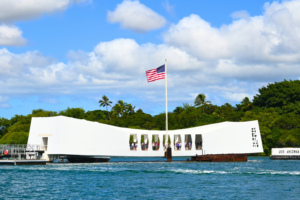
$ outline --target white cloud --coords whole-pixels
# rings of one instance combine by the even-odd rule
[[[0,103],[0,108],[4,109],[11,108],[11,106],[10,105],[6,103],[2,103],[1,105]]]
[[[300,60],[300,14],[297,10],[300,10],[300,1],[291,1],[280,4],[276,2],[269,4],[265,4],[265,13],[260,16],[249,17],[245,19],[234,20],[231,24],[221,26],[220,28],[213,28],[208,22],[193,14],[180,20],[178,24],[173,24],[169,30],[164,35],[164,40],[166,44],[179,48],[203,60],[210,60],[229,59],[241,63],[278,63],[282,62],[287,63],[298,63]]]
[[[176,48],[163,45],[158,45],[148,44],[138,45],[133,39],[119,39],[108,42],[104,42],[100,43],[95,47],[94,52],[70,52],[68,56],[74,58],[67,63],[62,63],[46,57],[38,52],[28,52],[24,54],[14,54],[5,49],[0,50],[0,82],[1,86],[0,91],[0,95],[12,96],[36,94],[40,95],[83,94],[87,92],[91,93],[108,92],[116,90],[123,94],[126,93],[130,95],[142,94],[142,99],[152,92],[157,93],[158,87],[162,90],[161,95],[164,95],[163,89],[164,82],[160,81],[152,84],[147,84],[145,73],[147,69],[155,68],[164,63],[164,58],[170,59],[169,65],[171,66],[170,71],[169,88],[175,92],[174,96],[188,89],[180,87],[182,85],[193,85],[195,81],[191,75],[194,70],[198,71],[205,67],[205,63],[198,61],[186,53]],[[180,74],[182,81],[176,81]],[[201,73],[197,73],[192,76],[197,76]],[[196,82],[205,82],[204,79]],[[76,54],[80,54],[77,58]]]
[[[0,3],[0,22],[11,22],[18,21],[27,20],[39,17],[45,14],[49,14],[65,10],[75,2],[79,3],[84,1],[86,0],[41,0],[43,1],[37,0],[18,0],[14,1],[10,0],[1,0]]]
[[[18,46],[25,45],[26,43],[26,38],[25,40],[22,36],[22,31],[18,28],[14,26],[2,25],[0,25],[0,46]]]
[[[12,107],[7,103],[6,103],[10,98],[7,96],[1,96],[0,94],[0,108],[4,108],[4,109]]]
[[[293,0],[294,5],[282,6],[283,4],[274,3],[265,5],[266,10],[263,15],[236,20],[219,28],[214,28],[207,22],[196,15],[191,15],[181,20],[170,28],[164,35],[165,43],[157,45],[149,43],[139,44],[134,40],[122,38],[98,43],[92,52],[76,51],[70,51],[67,56],[70,60],[65,63],[56,61],[36,51],[19,54],[14,54],[5,49],[0,49],[0,95],[8,97],[27,94],[44,95],[56,95],[69,94],[97,96],[103,94],[133,95],[150,106],[159,102],[164,105],[164,81],[159,81],[147,84],[146,80],[145,71],[159,66],[164,63],[164,59],[168,58],[168,92],[171,105],[180,105],[184,102],[193,103],[192,94],[206,93],[211,101],[229,101],[236,103],[240,102],[245,96],[251,97],[257,93],[259,87],[268,83],[285,79],[298,79],[300,72],[299,62],[300,58],[300,33],[300,19],[296,8],[300,8],[300,2]],[[291,19],[282,23],[280,19],[285,17]]]
[[[231,16],[233,19],[242,19],[240,18],[248,19],[249,17],[249,13],[248,12],[243,10],[244,11],[237,11],[232,13]]]
[[[27,52],[23,54],[14,54],[8,51],[7,49],[3,48],[4,49],[0,49],[0,82],[6,78],[10,78],[22,76],[24,78],[26,73],[30,73],[34,74],[35,70],[39,68],[42,68],[54,62],[54,60],[43,55],[37,51],[29,52]],[[41,74],[37,74],[35,75],[39,75]]]
[[[116,11],[108,11],[107,16],[107,20],[112,23],[120,23],[122,28],[131,30],[135,32],[145,33],[146,32],[163,27],[166,23],[166,19],[162,16],[158,14],[151,9],[142,4],[138,1],[133,1],[125,0],[120,4],[118,4],[116,9],[114,10]]]
[[[166,1],[162,3],[163,6],[168,13],[173,14],[174,14],[174,9],[175,5],[170,5],[168,0],[164,0]]]
[[[222,97],[223,92],[233,93],[231,100],[235,98],[240,102],[240,97],[249,92],[249,87],[247,83],[237,84],[239,67],[231,63],[217,62],[205,62],[198,59],[177,48],[164,45],[160,45],[146,44],[140,45],[131,39],[117,39],[107,42],[98,43],[93,52],[72,51],[67,55],[70,59],[68,63],[62,63],[46,57],[38,52],[28,52],[24,54],[13,54],[3,48],[0,52],[0,76],[1,78],[0,83],[3,87],[0,88],[0,94],[11,96],[30,94],[47,95],[96,94],[103,93],[107,94],[113,91],[118,91],[122,94],[137,96],[146,101],[160,102],[164,97],[164,81],[159,81],[149,84],[146,81],[145,71],[159,66],[164,63],[164,58],[168,58],[168,78],[170,104],[177,104],[180,99],[185,102],[189,101],[193,101],[189,94],[205,93],[212,99],[218,99],[216,96]],[[252,74],[247,73],[239,79],[247,78],[251,81],[260,72],[256,70]],[[289,76],[291,76],[297,67],[289,69]],[[230,75],[234,70],[238,70],[237,75]],[[44,100],[44,102],[52,103],[54,102]],[[264,72],[262,76],[268,76]],[[271,72],[271,68],[266,72]],[[227,70],[231,68],[235,69]]]
[[[75,2],[77,3],[87,1],[85,0],[41,0],[43,1],[37,0],[14,0],[16,1],[8,0],[1,0],[0,3],[0,46],[20,46],[25,45],[27,41],[22,36],[22,31],[17,27],[10,25],[14,22],[28,20],[39,17],[45,14],[49,14],[65,10]]]
[[[0,96],[0,103],[7,102],[9,99],[9,97],[5,96]]]

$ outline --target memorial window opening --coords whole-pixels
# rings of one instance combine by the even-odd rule
[[[196,148],[196,150],[202,150],[202,146],[203,142],[202,139],[202,135],[200,134],[196,134],[195,142]]]
[[[155,150],[159,150],[160,146],[160,142],[159,135],[158,134],[154,134],[153,136],[152,134],[152,150],[157,151]]]
[[[129,143],[130,150],[136,151],[138,147],[138,142],[137,135],[135,134],[130,134]]]
[[[185,137],[185,150],[191,150],[192,148],[192,138],[190,134],[186,134]]]
[[[179,135],[174,135],[174,150],[177,151],[181,150],[182,144],[181,136]]]
[[[143,151],[147,151],[149,146],[149,143],[148,134],[142,134],[141,137],[141,148]]]
[[[168,146],[172,145],[171,144],[170,134],[169,136],[168,134]],[[163,135],[163,147],[165,147],[165,141],[166,135]]]

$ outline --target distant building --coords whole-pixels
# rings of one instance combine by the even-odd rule
[[[272,148],[272,152],[270,158],[273,160],[300,160],[300,148],[292,148],[287,147],[285,148]]]

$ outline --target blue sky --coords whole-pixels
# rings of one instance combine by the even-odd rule
[[[52,56],[60,61],[67,61],[66,55],[68,51],[73,50],[92,51],[96,44],[102,41],[109,41],[118,38],[133,38],[140,44],[149,42],[157,44],[162,43],[161,33],[167,30],[168,26],[163,27],[160,29],[151,31],[145,34],[135,33],[127,29],[121,29],[119,24],[112,24],[107,22],[107,10],[113,11],[118,4],[122,3],[122,1],[109,0],[111,1],[95,1],[88,3],[75,4],[65,11],[51,14],[45,14],[41,17],[32,20],[20,21],[15,23],[23,32],[23,37],[28,39],[28,45],[21,47],[7,47],[11,52],[20,53],[37,50],[48,56]],[[210,1],[198,0],[192,0],[187,3],[183,1],[141,1],[140,2],[166,18],[170,24],[176,23],[183,18],[195,13],[215,27],[220,27],[221,25],[230,23],[232,20],[231,13],[236,11],[245,10],[254,15],[260,15],[263,11],[263,6],[266,1],[257,0],[255,1],[243,1],[234,0],[226,2],[222,2],[214,0]],[[174,8],[169,13],[163,6],[167,3]]]
[[[7,0],[2,0],[0,4],[0,117],[10,118],[16,114],[30,114],[33,108],[58,111],[71,107],[81,107],[87,110],[99,109],[98,101],[105,94],[114,102],[121,99],[151,114],[157,114],[164,111],[164,80],[146,84],[145,70],[160,66],[168,58],[169,82],[169,111],[184,103],[192,103],[197,94],[204,93],[213,104],[221,105],[227,103],[236,104],[247,96],[251,98],[256,94],[259,88],[275,81],[286,79],[299,79],[300,29],[300,1],[240,1],[236,0],[220,1],[195,0],[185,1],[174,0],[150,1],[128,1],[46,0],[42,2],[35,0],[21,0],[17,3]]]

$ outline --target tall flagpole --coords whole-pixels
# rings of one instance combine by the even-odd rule
[[[165,145],[165,149],[167,149],[168,145],[168,108],[167,93],[167,59],[165,59],[165,86],[166,102],[166,130]]]

